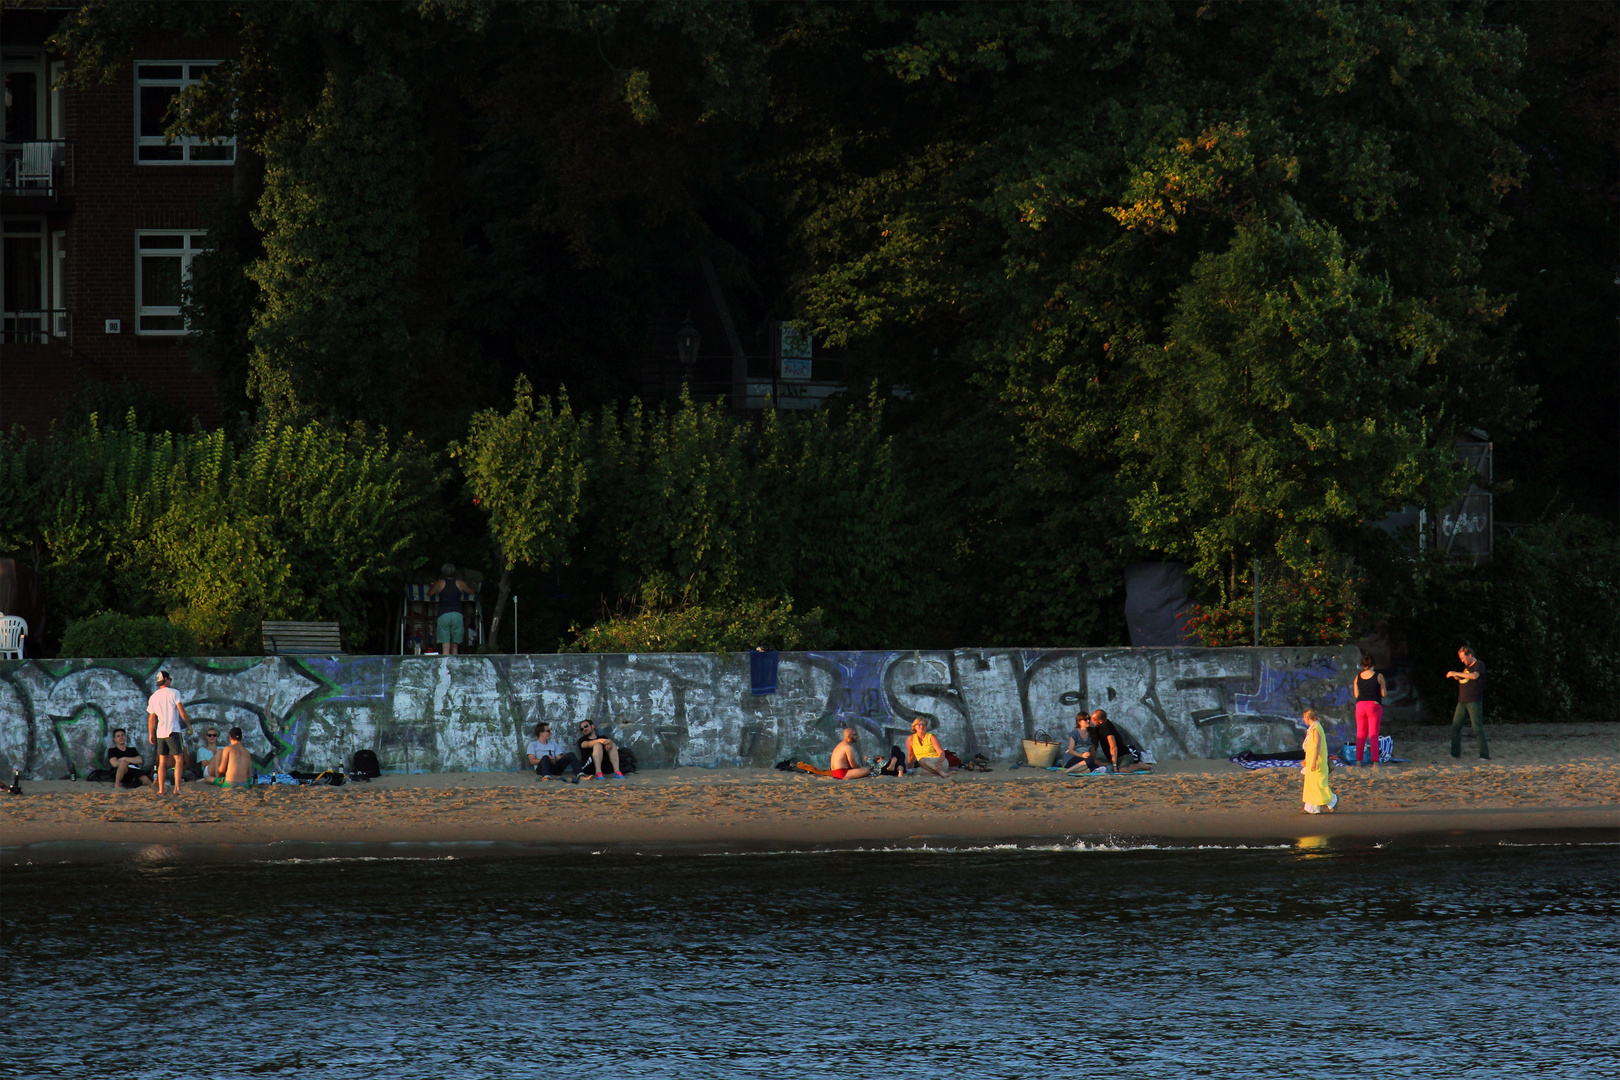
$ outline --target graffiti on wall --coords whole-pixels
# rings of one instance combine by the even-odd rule
[[[565,733],[586,717],[634,751],[644,766],[767,766],[784,757],[825,758],[843,727],[855,728],[869,753],[902,744],[912,720],[922,717],[952,751],[1018,761],[1022,740],[1043,731],[1061,740],[1078,712],[1104,707],[1124,732],[1160,760],[1297,749],[1303,709],[1317,707],[1331,729],[1349,719],[1349,680],[1357,655],[1310,649],[1119,649],[820,652],[782,654],[776,694],[752,696],[746,654],[641,654],[420,657],[364,656],[0,661],[0,768],[45,780],[102,766],[113,728],[127,727],[136,746],[146,749],[145,705],[159,669],[168,669],[194,723],[238,728],[261,769],[314,770],[346,765],[357,748],[372,748],[388,772],[519,770],[532,727],[543,719]]]

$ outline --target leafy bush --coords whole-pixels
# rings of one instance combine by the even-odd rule
[[[441,480],[415,443],[397,446],[362,428],[339,429],[313,422],[298,427],[264,423],[238,443],[219,430],[182,435],[143,431],[132,411],[122,428],[103,428],[95,417],[82,426],[54,429],[43,445],[11,439],[0,441],[0,508],[7,520],[0,542],[34,550],[53,606],[71,620],[109,609],[136,615],[166,615],[196,638],[190,651],[239,653],[256,649],[256,626],[262,618],[336,619],[353,639],[364,639],[367,593],[398,571],[419,530],[431,524],[437,511],[430,498]]]
[[[152,616],[144,617],[105,611],[93,616],[71,622],[65,631],[60,648],[60,656],[93,658],[190,656],[198,653],[198,643],[190,631],[161,617]]]
[[[576,630],[576,640],[562,651],[585,652],[739,652],[762,646],[791,651],[827,647],[831,635],[822,627],[822,612],[818,609],[796,616],[791,599],[747,599],[729,603],[715,602],[662,609],[646,604],[635,614],[605,619],[583,630]]]
[[[1273,647],[1339,645],[1358,637],[1365,614],[1356,594],[1361,583],[1348,560],[1320,560],[1301,572],[1262,564],[1260,587],[1260,645]],[[1205,648],[1254,645],[1254,603],[1252,595],[1238,596],[1225,605],[1192,605],[1188,628]]]

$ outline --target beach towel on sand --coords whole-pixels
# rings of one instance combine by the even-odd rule
[[[1234,763],[1251,770],[1265,768],[1301,768],[1303,764],[1303,751],[1259,755],[1246,751],[1229,759]],[[1328,761],[1335,768],[1343,767],[1343,762],[1338,756],[1330,755]]]

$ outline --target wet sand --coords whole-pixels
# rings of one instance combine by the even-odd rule
[[[14,860],[27,845],[94,841],[173,845],[344,842],[694,843],[722,847],[778,844],[1085,837],[1153,837],[1236,841],[1324,836],[1402,837],[1539,830],[1607,830],[1620,840],[1620,723],[1505,725],[1488,730],[1494,760],[1480,761],[1467,743],[1460,761],[1449,758],[1449,728],[1415,727],[1395,731],[1396,753],[1410,763],[1335,770],[1332,783],[1342,802],[1334,815],[1300,813],[1300,775],[1293,769],[1244,770],[1225,760],[1167,762],[1144,774],[1078,776],[999,764],[988,774],[837,781],[771,770],[682,768],[576,785],[517,772],[396,775],[337,787],[261,786],[236,793],[189,783],[179,797],[66,781],[25,782],[23,797],[0,796],[0,844]]]

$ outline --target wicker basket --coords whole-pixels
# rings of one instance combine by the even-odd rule
[[[1027,764],[1031,767],[1046,768],[1054,764],[1059,751],[1059,744],[1051,740],[1047,732],[1037,732],[1034,740],[1027,739],[1022,741],[1023,750]]]

